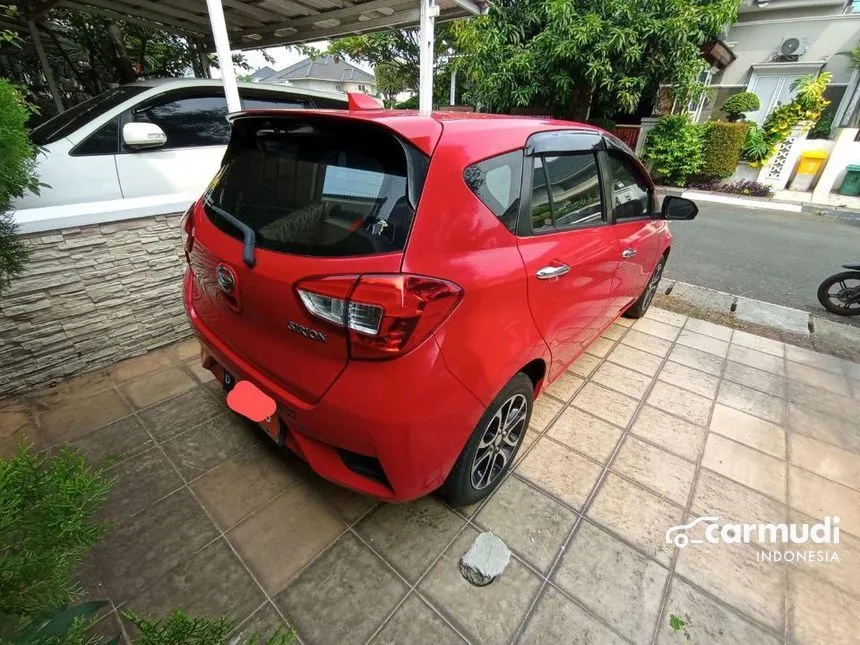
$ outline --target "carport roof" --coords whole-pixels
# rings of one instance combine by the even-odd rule
[[[349,35],[417,25],[419,18],[419,2],[415,0],[221,0],[232,49],[247,49],[328,39]],[[211,44],[211,30],[205,0],[31,0],[22,4],[29,5],[30,15],[37,15],[54,6],[84,10],[121,19],[158,23],[166,28]],[[436,0],[441,12],[438,19],[447,20],[482,12],[489,0]]]

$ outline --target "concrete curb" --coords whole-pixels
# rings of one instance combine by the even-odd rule
[[[793,202],[761,197],[746,197],[714,192],[663,186],[657,186],[657,192],[667,195],[680,196],[701,202],[711,202],[732,205],[744,208],[774,210],[799,213],[820,214],[857,224],[860,223],[860,211],[828,204],[805,202]]]
[[[661,282],[659,288],[661,293],[674,296],[698,308],[730,314],[745,322],[763,326],[800,336],[816,338],[823,341],[860,346],[860,327],[839,323],[805,311],[734,295],[716,290],[665,278]]]

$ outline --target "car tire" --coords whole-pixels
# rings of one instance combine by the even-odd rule
[[[655,267],[644,290],[637,300],[621,315],[624,317],[637,319],[642,317],[647,311],[657,290],[666,261],[665,255],[660,258],[658,263]]]
[[[518,372],[505,386],[486,409],[440,490],[441,494],[453,505],[464,506],[475,503],[488,496],[501,482],[515,460],[528,427],[533,407],[534,385],[527,375]]]

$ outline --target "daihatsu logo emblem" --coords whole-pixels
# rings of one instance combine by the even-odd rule
[[[233,271],[228,266],[221,264],[216,267],[216,279],[219,287],[225,294],[232,294],[235,288],[236,280]]]

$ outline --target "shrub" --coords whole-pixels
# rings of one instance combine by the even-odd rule
[[[835,112],[831,106],[824,110],[810,131],[807,137],[809,139],[829,139],[831,134],[832,123],[835,116]]]
[[[729,97],[723,104],[721,110],[727,114],[727,121],[732,122],[742,120],[747,112],[753,112],[761,108],[758,96],[751,92],[739,92]]]
[[[770,186],[765,185],[752,180],[739,180],[731,182],[718,182],[714,181],[690,184],[690,188],[702,190],[721,192],[741,195],[763,197],[773,197],[773,191]]]
[[[733,123],[718,121],[707,123],[704,135],[704,159],[699,174],[705,177],[722,179],[732,175],[739,161],[749,125],[745,123]]]
[[[16,633],[35,619],[42,619],[76,599],[81,591],[70,581],[86,552],[103,536],[105,527],[93,519],[106,497],[111,483],[100,470],[89,467],[81,455],[65,449],[48,459],[31,454],[24,447],[10,459],[0,461],[0,605],[3,609],[0,619],[0,642],[5,633]]]
[[[29,141],[26,125],[29,115],[29,111],[23,95],[7,80],[0,77],[0,291],[9,284],[10,280],[21,272],[27,256],[27,249],[16,235],[14,222],[7,212],[13,198],[20,197],[28,190],[37,191],[39,187],[36,171],[36,159],[37,150]]]
[[[770,151],[771,147],[765,138],[764,131],[754,123],[750,123],[746,135],[741,151],[741,159],[748,162],[752,165],[761,165],[767,157]]]
[[[688,177],[699,172],[703,162],[703,142],[701,128],[692,123],[688,115],[667,115],[660,118],[646,140],[642,155],[644,159],[652,164],[653,170],[660,180],[671,185],[684,185]]]
[[[174,611],[167,619],[154,622],[138,616],[131,611],[123,611],[123,616],[133,624],[139,631],[138,637],[134,639],[134,645],[223,645],[236,623],[228,617],[213,618],[195,618],[180,610]],[[294,632],[279,630],[264,640],[256,634],[246,641],[247,645],[291,645],[295,639]]]

